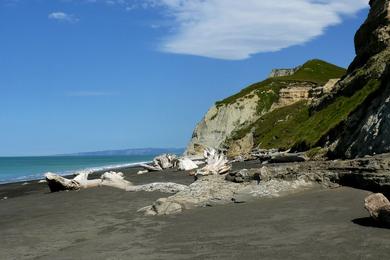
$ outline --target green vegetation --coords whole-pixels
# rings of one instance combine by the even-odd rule
[[[295,143],[298,129],[300,124],[309,119],[309,111],[307,103],[305,101],[301,101],[289,106],[283,107],[266,114],[251,126],[246,129],[247,130],[253,129],[254,139],[256,144],[263,148],[269,149],[270,148],[275,148],[288,149]],[[241,131],[240,135],[245,135],[244,131]]]
[[[279,79],[287,80],[304,81],[310,81],[319,84],[323,84],[327,83],[329,79],[333,79],[342,77],[346,73],[345,69],[329,63],[320,60],[314,59],[316,60],[311,60],[305,63],[294,75],[283,77],[279,77]]]
[[[380,88],[380,81],[372,79],[364,87],[356,92],[351,96],[341,96],[336,98],[333,102],[323,109],[315,113],[305,122],[300,125],[297,134],[297,143],[305,145],[307,147],[314,147],[323,136],[342,122],[347,119],[348,116],[365,101],[368,96]]]
[[[246,88],[245,88],[238,93],[223,100],[215,103],[217,107],[234,103],[239,99],[247,96],[248,98],[252,97],[250,94],[255,91],[260,98],[260,102],[258,110],[260,112],[264,109],[269,109],[274,101],[278,99],[279,90],[293,82],[302,81],[312,82],[321,85],[325,84],[330,79],[342,77],[345,74],[346,70],[332,64],[319,60],[312,60],[305,63],[294,75],[290,76],[270,78],[258,83],[253,84]]]
[[[275,80],[269,79],[266,80],[258,83],[256,83],[242,90],[238,93],[225,99],[221,101],[217,101],[216,104],[217,108],[218,107],[236,102],[239,99],[243,97],[248,95],[255,90],[260,90],[265,89]]]
[[[252,131],[254,136],[255,144],[265,149],[275,148],[288,149],[298,144],[302,147],[312,148],[316,146],[321,139],[331,130],[338,126],[342,122],[360,105],[361,105],[368,96],[379,88],[380,84],[379,80],[371,80],[361,89],[352,96],[341,96],[336,98],[333,102],[323,109],[310,115],[308,105],[305,101],[298,102],[292,105],[280,108],[264,115],[254,123],[233,133],[232,137],[227,141],[237,140],[242,138],[247,134]]]
[[[336,97],[330,104],[318,111],[309,112],[309,104],[305,101],[301,101],[289,106],[282,107],[265,114],[278,99],[280,90],[300,82],[306,82],[315,83],[316,86],[325,84],[329,79],[342,77],[346,71],[340,67],[318,60],[311,60],[303,65],[294,75],[268,79],[260,83],[255,84],[243,90],[237,94],[217,103],[219,105],[234,103],[237,99],[248,96],[252,93],[258,95],[260,99],[258,105],[257,113],[262,116],[255,122],[235,131],[226,142],[227,144],[240,139],[252,131],[256,146],[267,149],[274,148],[288,149],[294,147],[298,147],[310,150],[309,154],[314,156],[322,150],[317,147],[327,134],[331,131],[342,125],[352,112],[356,110],[367,98],[381,86],[379,80],[370,80],[363,87],[352,94]]]

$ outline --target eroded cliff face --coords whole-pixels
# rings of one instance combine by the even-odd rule
[[[271,78],[257,84],[253,85],[237,94],[222,101],[217,103],[209,109],[205,116],[195,129],[191,140],[187,148],[186,154],[191,155],[198,155],[202,153],[205,147],[211,147],[227,151],[230,157],[249,153],[258,143],[254,138],[251,127],[265,115],[284,107],[290,106],[298,102],[305,102],[310,103],[312,100],[321,96],[324,91],[323,86],[326,84],[307,80],[298,80],[293,77],[300,69],[302,74],[310,67],[303,65],[291,70],[288,74],[282,73],[280,77],[273,73]],[[323,61],[309,61],[311,65],[318,63],[320,67]]]
[[[227,105],[220,106],[214,105],[206,114],[204,118],[197,126],[193,134],[190,144],[188,145],[186,153],[192,155],[202,154],[205,147],[222,148],[226,137],[231,135],[233,131],[252,121],[256,120],[258,116],[256,112],[259,99],[257,95],[250,94],[239,99],[235,102]]]
[[[341,127],[336,132],[330,134],[330,139],[335,136],[334,141],[331,145],[331,149],[330,156],[334,157],[351,158],[375,154],[390,152],[390,37],[390,0],[370,0],[371,9],[368,18],[358,31],[355,37],[356,58],[349,67],[347,76],[337,84],[333,92],[328,96],[323,98],[317,105],[318,108],[330,102],[335,98],[350,93],[355,93],[369,83],[376,84],[376,91],[370,94],[365,101],[352,113]]]

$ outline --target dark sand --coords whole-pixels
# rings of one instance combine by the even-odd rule
[[[135,212],[140,208],[150,204],[158,198],[168,196],[167,194],[142,192],[132,193],[105,187],[74,192],[49,193],[46,184],[38,184],[36,181],[24,186],[19,183],[0,186],[0,198],[7,196],[8,200],[0,200],[0,259],[205,259],[390,259],[390,230],[374,226],[363,206],[363,200],[370,192],[345,187],[331,190],[315,189],[275,199],[262,199],[248,203],[189,210],[179,215],[162,217],[145,217]],[[153,173],[140,176],[135,175],[136,169],[126,169],[126,178],[138,184],[159,181],[173,181],[189,185],[193,179],[182,172]]]

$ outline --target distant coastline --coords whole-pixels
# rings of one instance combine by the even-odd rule
[[[185,148],[132,148],[134,149],[130,149],[108,150],[99,151],[87,152],[82,152],[69,154],[65,154],[55,155],[58,156],[141,156],[154,155],[158,155],[166,153],[178,154],[183,154],[185,150]]]

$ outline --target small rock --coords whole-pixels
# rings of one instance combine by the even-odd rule
[[[182,211],[182,207],[180,204],[173,202],[168,201],[166,198],[162,198],[158,200],[153,204],[153,208],[157,215],[170,215],[179,213]]]
[[[149,172],[148,170],[141,170],[137,172],[137,175],[141,175]]]
[[[7,197],[3,197],[2,200],[7,200],[9,198]]]

